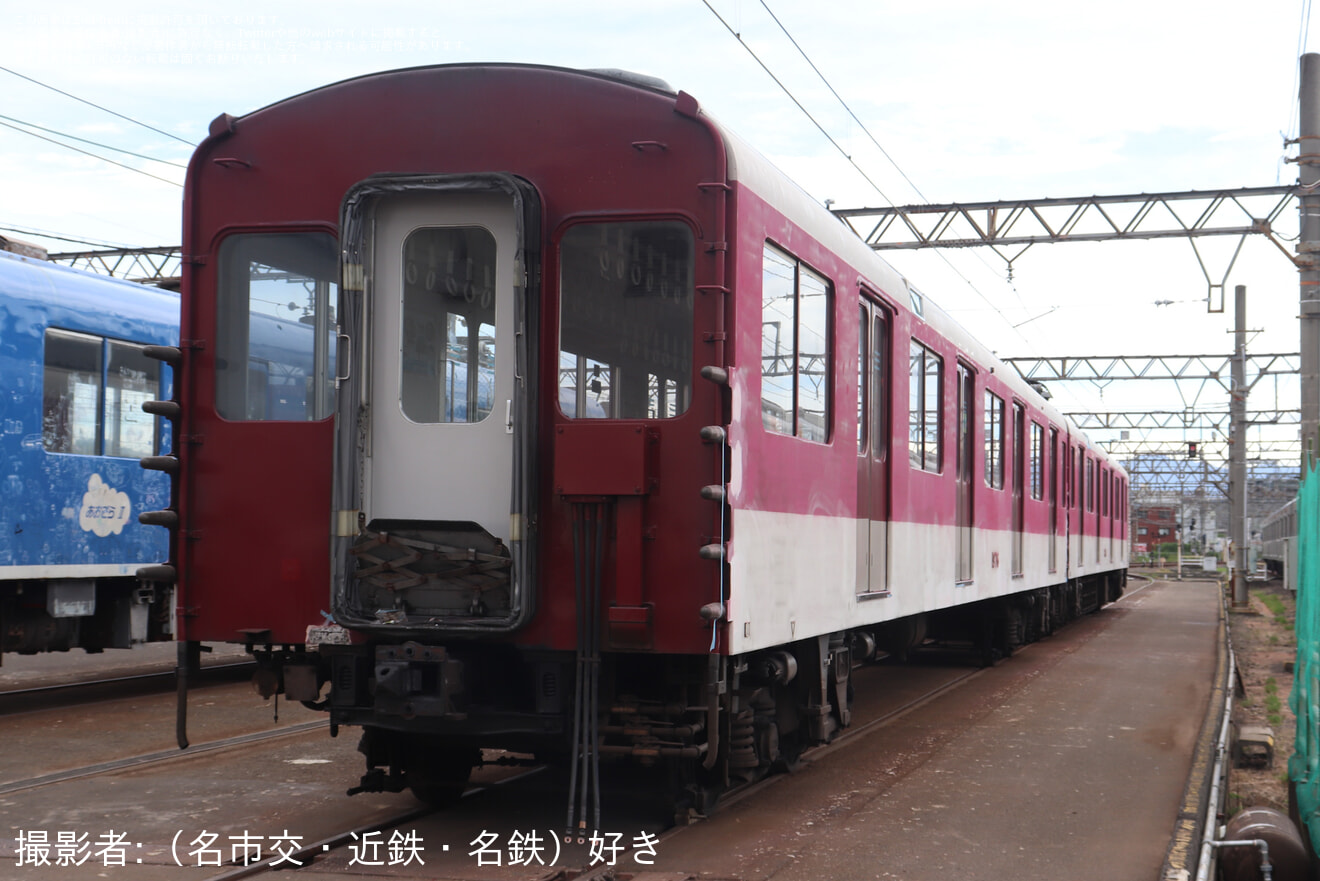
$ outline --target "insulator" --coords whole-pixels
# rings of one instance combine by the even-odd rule
[[[700,429],[700,436],[703,441],[709,443],[721,443],[725,441],[726,437],[726,431],[722,426],[714,425],[712,426],[706,426]]]
[[[149,400],[142,403],[142,410],[150,414],[173,420],[179,419],[181,412],[181,407],[177,402],[165,400]]]
[[[708,365],[700,368],[700,375],[705,379],[719,385],[725,386],[729,386],[729,375],[727,370],[716,366]]]
[[[725,489],[723,485],[717,484],[711,485],[703,486],[700,492],[702,498],[707,500],[723,502],[725,498]]]
[[[143,348],[143,354],[147,357],[165,362],[173,366],[178,366],[182,360],[182,353],[180,348],[175,346],[170,346],[148,345]]]
[[[173,475],[178,473],[179,467],[179,461],[177,457],[173,456],[150,456],[139,459],[140,466],[145,469],[165,472]]]
[[[138,516],[139,523],[151,526],[161,526],[170,529],[178,528],[179,520],[178,513],[171,509],[141,512]]]
[[[135,575],[139,580],[172,583],[177,581],[177,571],[173,565],[161,564],[138,568]]]

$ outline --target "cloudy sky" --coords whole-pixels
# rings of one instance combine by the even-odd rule
[[[1251,4],[1218,0],[1121,0],[1089,5],[1043,0],[900,2],[896,0],[695,0],[512,2],[232,2],[211,11],[190,12],[188,4],[149,2],[121,4],[47,0],[7,12],[0,49],[0,232],[65,251],[88,245],[150,246],[179,243],[182,166],[216,114],[242,114],[293,94],[355,75],[398,67],[483,60],[634,69],[660,77],[696,96],[705,109],[757,146],[815,197],[843,207],[1264,186],[1297,180],[1283,137],[1296,135],[1297,54],[1320,44],[1308,41],[1305,0],[1268,0]],[[1016,261],[1011,281],[1003,261],[987,250],[892,253],[890,261],[1003,356],[1229,353],[1233,315],[1206,312],[1206,277],[1187,241],[1037,246]],[[1253,352],[1297,352],[1297,274],[1271,243],[1255,236],[1244,245],[1227,285],[1248,285]],[[1064,409],[1130,410],[1129,391],[1071,386],[1058,397]],[[1252,407],[1296,406],[1295,384],[1266,382],[1253,393]],[[1205,269],[1220,282],[1237,241],[1204,242]],[[793,102],[799,101],[866,173],[862,177]],[[1163,390],[1162,409],[1180,409],[1197,391]],[[1296,235],[1296,211],[1290,208],[1278,222],[1281,236]],[[36,134],[108,157],[132,171],[41,139]],[[130,152],[119,153],[33,129],[32,125]],[[1226,407],[1226,395],[1210,388],[1197,404]],[[130,122],[68,96],[99,105],[152,128]]]

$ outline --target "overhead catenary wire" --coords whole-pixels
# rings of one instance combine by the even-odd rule
[[[107,156],[101,156],[85,149],[76,147],[72,144],[66,144],[51,137],[40,135],[36,132],[30,132],[25,128],[21,128],[14,124],[10,123],[0,122],[4,128],[11,128],[15,131],[37,138],[66,149],[70,149],[76,153],[82,153],[83,156],[90,156],[95,159],[115,165],[133,172],[152,178],[165,184],[172,186],[178,186],[181,190],[183,185],[180,182],[171,180],[167,177],[162,177],[132,166],[111,159]]]
[[[190,146],[194,146],[191,142],[181,137],[105,107],[6,67],[0,65],[0,70],[44,88],[134,124],[181,142]]]
[[[891,206],[897,207],[894,202],[884,191],[861,167],[851,154],[833,137],[745,40],[742,36],[711,4],[710,0],[701,0],[705,6],[752,57],[760,67],[869,185]],[[779,19],[769,8],[764,0],[760,0],[762,6],[809,65],[888,160],[924,201],[929,201],[884,149],[832,86]],[[1034,348],[1031,343],[1006,316],[1001,308],[988,297],[966,274],[961,271],[941,249],[935,249],[937,255],[1004,323],[1012,333],[1016,335],[1030,348]],[[1017,289],[1013,287],[1014,295],[1018,296]]]
[[[0,114],[0,120],[13,124],[8,126],[24,132],[20,126],[36,130],[81,143],[141,159],[187,170],[185,164],[157,158],[63,132],[23,120]]]
[[[134,247],[121,243],[114,243],[94,239],[73,237],[42,230],[0,224],[0,232],[7,232],[84,245],[89,245],[97,248],[120,249],[127,249]]]

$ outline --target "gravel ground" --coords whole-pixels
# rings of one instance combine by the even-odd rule
[[[1229,621],[1240,686],[1235,699],[1234,720],[1237,726],[1258,725],[1271,727],[1274,738],[1273,763],[1267,767],[1247,768],[1234,767],[1230,774],[1227,809],[1230,815],[1249,806],[1267,806],[1288,812],[1287,765],[1293,749],[1296,719],[1287,704],[1293,681],[1296,644],[1294,629],[1295,595],[1283,588],[1281,581],[1249,582],[1250,605],[1243,609],[1230,609]]]

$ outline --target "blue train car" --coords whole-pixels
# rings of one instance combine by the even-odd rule
[[[142,353],[146,345],[178,345],[179,299],[176,293],[77,271],[0,251],[0,513],[0,651],[28,653],[83,647],[87,652],[173,638],[173,599],[170,587],[140,580],[135,571],[167,557],[167,531],[138,523],[138,513],[165,508],[171,500],[168,475],[140,467],[139,458],[170,453],[169,424],[142,411],[142,402],[172,398],[172,369]]]

